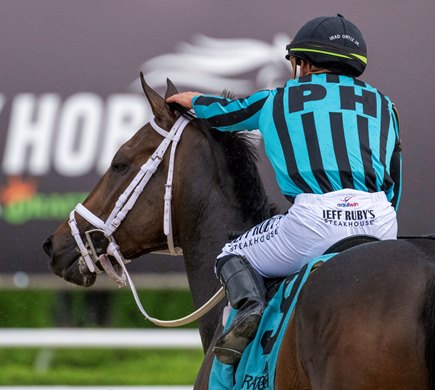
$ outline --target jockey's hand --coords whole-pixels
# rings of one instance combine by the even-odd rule
[[[192,99],[196,96],[200,95],[202,94],[198,92],[194,92],[188,91],[190,92],[185,92],[173,95],[165,100],[168,103],[177,103],[189,109],[193,108],[192,107]]]

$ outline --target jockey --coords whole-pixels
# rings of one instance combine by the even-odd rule
[[[352,235],[369,235],[383,240],[397,238],[397,221],[396,214],[401,192],[401,149],[397,111],[389,98],[367,83],[357,79],[364,71],[367,63],[366,44],[359,29],[341,15],[330,17],[319,17],[307,22],[297,33],[287,48],[287,58],[293,66],[293,77],[282,87],[271,90],[261,90],[241,99],[231,99],[191,92],[177,94],[167,99],[168,103],[175,102],[194,110],[198,118],[206,119],[211,126],[221,131],[238,131],[259,129],[263,137],[266,153],[274,169],[280,190],[293,204],[286,214],[274,216],[224,246],[216,262],[216,272],[233,307],[239,309],[232,324],[217,341],[214,351],[220,361],[227,364],[237,364],[245,347],[254,337],[266,303],[263,277],[283,277],[298,271],[312,258],[322,254],[337,241]]]

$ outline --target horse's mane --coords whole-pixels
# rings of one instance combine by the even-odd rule
[[[221,148],[212,147],[211,149],[214,154],[215,161],[219,161],[217,154],[217,149],[222,150],[225,159],[227,163],[229,174],[233,179],[234,193],[241,210],[243,218],[246,220],[252,218],[256,224],[270,217],[276,211],[274,206],[270,204],[258,171],[257,162],[259,158],[257,149],[253,142],[253,136],[245,132],[225,132],[219,131],[211,127],[206,121],[196,118],[192,112],[177,104],[171,104],[171,107],[181,115],[190,120],[201,129],[210,142],[220,144]],[[224,91],[224,96],[229,97],[229,93]]]

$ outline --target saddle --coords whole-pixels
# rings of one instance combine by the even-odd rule
[[[339,241],[334,244],[324,252],[324,254],[339,253],[358,245],[375,241],[379,241],[379,239],[373,236],[367,235],[355,235],[353,236],[347,237]]]

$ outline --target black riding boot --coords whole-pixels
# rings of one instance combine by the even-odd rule
[[[240,256],[234,255],[230,255],[219,259],[216,266],[217,271],[217,275],[225,289],[226,295],[229,300],[232,307],[238,310],[231,325],[217,341],[213,351],[219,361],[225,364],[236,364],[240,360],[242,353],[246,347],[254,339],[266,302],[265,296],[266,292],[264,284],[263,277],[251,267],[247,260]]]

